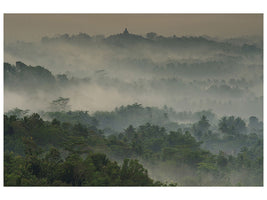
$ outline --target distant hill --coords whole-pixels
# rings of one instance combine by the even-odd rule
[[[179,37],[175,36],[168,37],[162,36],[152,32],[148,33],[144,36],[130,33],[126,28],[123,33],[114,34],[106,37],[99,35],[95,36],[91,36],[86,33],[81,33],[72,35],[66,34],[62,34],[55,37],[43,37],[42,40],[43,43],[66,42],[68,43],[82,45],[91,45],[95,43],[102,43],[108,45],[114,45],[118,47],[129,47],[129,45],[134,46],[142,44],[143,45],[148,45],[151,47],[158,47],[160,46],[166,48],[176,49],[192,47],[199,48],[207,47],[213,49],[220,49],[224,51],[227,51],[243,53],[257,53],[262,52],[262,47],[259,45],[251,43],[243,38],[237,43],[238,38],[225,40],[217,40],[210,37],[200,36],[183,36]]]
[[[53,76],[51,72],[43,67],[39,66],[31,67],[33,66],[27,66],[27,65],[23,63],[18,61],[15,66],[8,63],[4,63],[4,76],[5,86],[10,87],[18,87],[18,86],[27,88],[28,89],[36,87],[42,88],[46,86],[50,86],[50,87],[55,84],[56,80],[54,76]]]

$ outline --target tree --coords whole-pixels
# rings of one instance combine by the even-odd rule
[[[121,171],[121,176],[122,185],[131,186],[137,185],[140,186],[146,186],[153,185],[153,180],[148,177],[148,173],[146,169],[144,169],[142,165],[137,162],[139,161],[135,160],[124,159],[124,160]]]
[[[45,172],[45,176],[47,179],[48,184],[51,185],[49,184],[53,185],[55,180],[59,180],[61,177],[61,171],[63,160],[61,157],[60,153],[57,148],[52,147],[49,151],[45,156],[45,158],[43,162],[43,167]]]
[[[68,105],[70,99],[68,98],[59,97],[58,99],[52,101],[52,103],[50,103],[50,109],[53,111],[65,111],[70,110],[70,105]]]
[[[131,140],[133,139],[134,135],[136,132],[135,133],[135,129],[131,124],[127,129],[126,128],[124,132],[126,137]]]
[[[31,116],[27,117],[28,116],[24,117],[24,119],[23,120],[25,128],[29,130],[30,132],[34,131],[34,130],[39,128],[43,126],[44,125],[44,121],[43,120],[40,116],[39,114],[35,113],[34,112]]]
[[[84,126],[82,124],[78,123],[79,124],[75,124],[73,128],[74,135],[77,136],[82,136],[86,138],[88,135],[88,129]]]
[[[25,147],[25,169],[31,174],[39,178],[42,176],[42,171],[41,160],[39,157],[39,156],[42,152],[42,150],[34,141],[32,137],[28,138],[24,137],[23,140]]]
[[[252,115],[249,119],[249,128],[253,129],[257,128],[259,122],[257,117],[253,116]]]
[[[86,176],[85,175],[86,169],[84,165],[83,164],[83,159],[77,154],[70,154],[66,159],[66,160],[63,165],[63,169],[62,178],[63,181],[74,186],[81,186],[84,181]]]
[[[193,129],[195,136],[199,139],[203,137],[205,133],[206,135],[209,131],[210,124],[206,116],[204,115],[203,115],[198,123],[197,123],[193,125]]]
[[[92,155],[91,157],[94,164],[96,168],[96,170],[100,171],[104,168],[103,167],[107,165],[109,161],[105,154],[99,153]]]
[[[250,131],[256,133],[261,133],[262,135],[263,129],[263,123],[261,122],[259,122],[258,118],[254,116],[252,116],[249,118],[249,122],[248,126]]]
[[[14,109],[7,112],[6,115],[9,116],[17,116],[18,118],[22,118],[29,113],[29,112],[28,108],[27,110],[22,110],[18,108],[14,108]]]
[[[231,117],[223,117],[219,122],[219,130],[220,130],[224,133],[231,135],[243,134],[246,133],[246,125],[244,121],[239,117],[235,118],[234,116],[229,116]]]

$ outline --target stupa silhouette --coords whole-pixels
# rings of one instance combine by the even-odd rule
[[[129,33],[126,27],[123,33],[124,35],[128,35]]]

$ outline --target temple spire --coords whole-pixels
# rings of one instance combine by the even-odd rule
[[[124,32],[122,33],[126,35],[130,33],[128,32],[127,28],[125,28]]]

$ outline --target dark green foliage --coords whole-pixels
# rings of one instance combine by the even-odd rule
[[[149,186],[153,185],[153,181],[148,177],[148,173],[147,170],[145,170],[141,164],[139,164],[137,160],[133,160],[125,159],[123,163],[121,171],[121,175],[122,185],[132,185],[134,186],[136,182],[140,183],[140,186]]]
[[[98,125],[98,121],[93,117],[90,116],[87,111],[72,111],[62,112],[58,111],[56,112],[50,112],[42,113],[43,116],[46,117],[53,119],[56,119],[62,122],[66,122],[70,123],[75,124],[79,123],[88,127],[95,127]]]
[[[224,133],[228,133],[226,134],[233,135],[242,134],[246,133],[246,125],[244,121],[240,118],[239,117],[235,118],[234,116],[229,116],[231,117],[224,117],[220,120],[219,125],[219,129]]]
[[[102,131],[93,126],[85,126],[80,123],[72,124],[54,119],[50,122],[44,121],[37,113],[21,118],[14,116],[4,116],[5,178],[5,185],[21,185],[26,186],[41,185],[100,186],[121,186],[125,185],[134,186],[163,185],[159,182],[155,182],[148,176],[148,172],[137,160],[144,162],[155,176],[154,170],[163,166],[167,177],[170,183],[181,185],[263,185],[263,139],[255,133],[247,134],[232,134],[226,133],[220,138],[210,130],[209,121],[204,116],[193,127],[195,131],[202,131],[201,140],[219,145],[235,145],[237,149],[245,145],[245,147],[233,154],[220,151],[217,155],[201,148],[202,143],[190,134],[190,129],[167,132],[165,128],[147,123],[136,128],[131,125],[119,134],[104,136]],[[110,161],[109,157],[123,163],[121,167],[114,161]],[[243,126],[241,121],[237,119],[237,124]],[[244,172],[249,174],[243,177]],[[174,174],[170,173],[174,170]]]
[[[169,129],[174,130],[178,128],[178,124],[176,123],[172,123],[172,122],[168,117],[168,113],[163,110],[153,107],[144,107],[140,104],[136,103],[132,105],[122,106],[120,107],[115,109],[115,111],[109,112],[94,112],[93,117],[99,122],[98,127],[102,129],[111,129],[117,131],[121,131],[125,129],[130,125],[135,126],[135,127],[144,124],[144,122],[149,122],[147,123],[156,124],[165,127]]]
[[[171,108],[165,106],[161,109],[154,107],[145,107],[137,103],[133,103],[135,104],[125,106],[121,106],[110,112],[105,112],[99,111],[95,112],[92,116],[98,122],[97,127],[105,130],[106,134],[111,134],[115,131],[120,132],[122,131],[131,125],[135,127],[141,126],[145,123],[155,124],[164,128],[169,131],[175,131],[182,126],[176,122],[179,121],[189,121],[193,122],[199,120],[199,118],[203,116],[207,116],[206,120],[208,119],[213,122],[216,121],[216,115],[209,110],[207,111],[194,112],[196,113],[188,112],[176,112]]]
[[[144,169],[142,165],[135,160],[128,160],[124,162],[122,168],[115,162],[110,161],[105,154],[90,154],[84,159],[78,154],[71,154],[67,156],[65,160],[63,160],[59,151],[55,148],[51,148],[45,155],[38,155],[26,154],[26,157],[18,156],[11,152],[6,152],[4,158],[4,176],[4,185],[7,186],[82,186],[148,186],[158,185],[162,184],[158,182],[154,184],[153,180],[148,177],[147,170]],[[27,148],[32,148],[32,144],[26,143]]]
[[[14,116],[9,117],[5,115],[5,185],[29,186],[40,185],[50,185],[54,186],[58,185],[89,186],[122,185],[141,185],[153,185],[152,179],[148,178],[147,171],[136,161],[129,166],[131,176],[122,178],[122,174],[120,166],[115,162],[110,161],[105,154],[97,153],[92,153],[92,147],[98,148],[105,144],[105,140],[101,134],[85,127],[80,124],[73,125],[61,124],[58,120],[54,119],[51,123],[43,121],[37,113],[23,119],[19,119]],[[10,148],[9,143],[17,144],[21,140],[23,153],[20,149]],[[17,136],[21,135],[19,141],[10,141],[10,135]],[[43,151],[41,147],[45,148],[56,145],[61,149],[53,147],[47,151]],[[15,150],[16,153],[24,156],[17,156],[9,150]],[[137,171],[132,167],[138,166]],[[21,126],[17,129],[15,126],[17,125]],[[87,155],[84,160],[83,155]],[[56,139],[57,135],[60,139]],[[55,138],[50,140],[50,137]],[[131,180],[127,179],[134,178]]]

